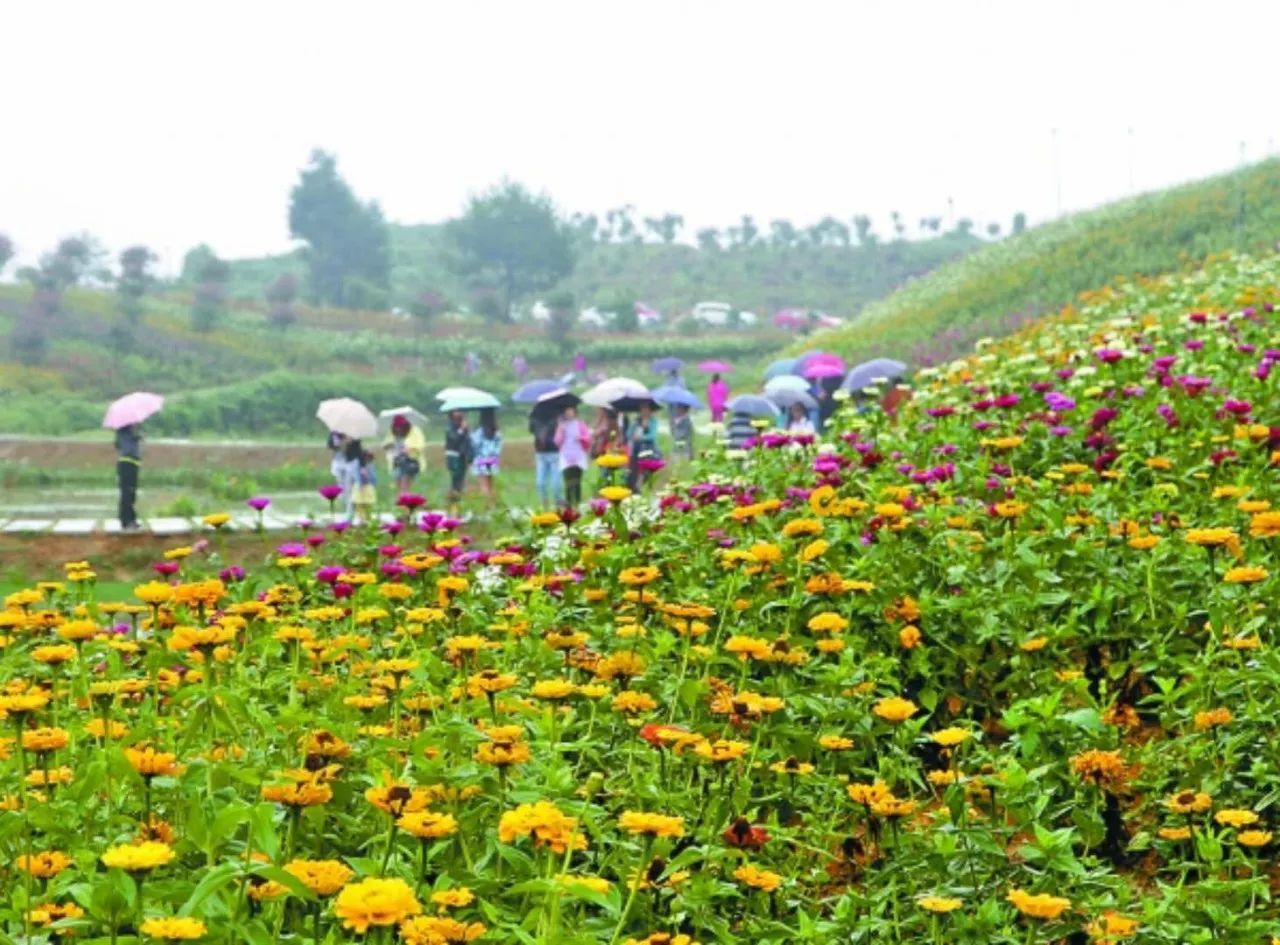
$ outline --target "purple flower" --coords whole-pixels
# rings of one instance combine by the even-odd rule
[[[272,500],[268,497],[260,496],[249,498],[246,502],[248,506],[256,511],[261,512],[265,510],[270,505]]]
[[[297,557],[304,556],[307,551],[307,546],[302,543],[296,542],[290,542],[278,546],[277,553],[283,557]]]
[[[1177,415],[1173,407],[1166,403],[1162,403],[1157,406],[1157,412],[1165,421],[1169,427],[1176,427],[1179,423]]]
[[[383,531],[392,537],[400,534],[404,527],[404,523],[400,519],[385,523],[382,527]]]
[[[1252,411],[1252,404],[1248,401],[1231,398],[1228,398],[1224,401],[1223,408],[1226,412],[1240,416],[1246,415]]]
[[[350,526],[352,524],[348,521],[335,521],[329,525],[330,530],[338,534],[345,532]]]
[[[936,418],[940,418],[949,416],[955,413],[955,407],[948,405],[927,408],[926,413],[930,416]]]
[[[1020,401],[1020,396],[1013,393],[1000,395],[994,399],[994,404],[997,408],[1006,409],[1016,406]]]
[[[1056,412],[1063,412],[1075,409],[1076,405],[1076,401],[1069,396],[1059,392],[1051,391],[1044,395],[1045,402],[1050,409]]]
[[[342,486],[335,484],[327,484],[318,488],[318,493],[329,502],[333,502],[342,494],[343,490]]]
[[[1116,363],[1124,358],[1123,352],[1119,350],[1110,348],[1099,348],[1094,351],[1095,357],[1100,361],[1107,364]]]
[[[1070,435],[1073,431],[1073,427],[1066,425],[1057,425],[1049,428],[1048,432],[1055,437],[1064,437]]]
[[[245,576],[245,572],[244,568],[238,565],[231,565],[220,570],[219,577],[224,583],[234,583],[243,580]]]
[[[1183,346],[1189,350],[1197,351],[1202,349],[1204,346],[1204,341],[1201,339],[1189,339],[1183,343]]]
[[[314,549],[319,547],[324,544],[327,537],[320,533],[312,533],[306,536],[306,544]]]
[[[1108,407],[1104,407],[1096,410],[1091,417],[1089,423],[1091,428],[1095,430],[1101,430],[1106,426],[1118,415],[1118,411],[1114,408]]]
[[[318,569],[315,573],[316,579],[322,583],[335,584],[338,580],[346,571],[345,567],[334,565],[327,565]]]

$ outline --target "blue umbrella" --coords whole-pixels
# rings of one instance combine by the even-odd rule
[[[785,375],[794,373],[797,358],[785,358],[783,359],[775,360],[766,367],[764,373],[766,380]]]
[[[764,395],[770,396],[779,391],[788,390],[802,392],[808,392],[812,384],[805,378],[792,374],[787,374],[770,379],[764,386]]]
[[[663,375],[670,374],[679,371],[683,366],[684,362],[679,358],[671,356],[657,358],[652,362],[651,369],[653,374]]]
[[[526,382],[512,394],[511,399],[515,404],[535,404],[540,396],[562,387],[560,381],[549,379],[534,379]]]
[[[846,390],[857,391],[872,385],[878,380],[902,378],[906,373],[908,367],[902,362],[887,358],[878,358],[858,364],[849,370],[841,386]]]
[[[762,396],[750,394],[743,394],[730,399],[725,406],[730,413],[740,413],[752,416],[776,418],[777,414],[777,406],[769,400]]]
[[[667,384],[652,390],[653,399],[662,404],[678,406],[686,406],[692,408],[702,408],[702,402],[697,396],[687,389],[673,384]]]
[[[453,396],[443,400],[438,408],[441,413],[497,408],[501,406],[501,402],[491,394],[480,390],[456,392]]]
[[[797,403],[801,404],[807,409],[816,409],[818,404],[815,398],[805,390],[800,390],[783,386],[767,394],[768,399],[780,407],[787,408]]]

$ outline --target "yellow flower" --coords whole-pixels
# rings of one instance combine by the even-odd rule
[[[632,495],[632,490],[624,486],[609,485],[604,487],[599,490],[599,495],[603,498],[612,503],[617,503],[621,502]]]
[[[94,620],[78,619],[67,621],[58,626],[56,632],[59,637],[67,641],[78,642],[90,639],[97,635],[101,629]]]
[[[819,745],[824,749],[830,751],[845,751],[853,748],[855,744],[853,740],[843,736],[827,734],[819,737]]]
[[[1241,845],[1252,848],[1256,848],[1268,845],[1272,841],[1273,834],[1269,831],[1252,829],[1238,832],[1235,838]]]
[[[1005,500],[995,504],[993,508],[996,515],[1001,518],[1015,518],[1024,513],[1028,507],[1027,503],[1015,500]]]
[[[399,932],[401,941],[407,945],[451,945],[470,942],[484,935],[487,927],[481,922],[466,923],[444,916],[435,917],[423,916],[410,919],[401,924]]]
[[[1217,812],[1214,816],[1215,822],[1222,826],[1228,826],[1237,828],[1254,825],[1258,821],[1259,815],[1251,810],[1237,809],[1224,809]]]
[[[1132,936],[1137,932],[1139,925],[1137,921],[1120,915],[1112,911],[1107,911],[1098,920],[1086,924],[1086,930],[1090,936],[1097,939],[1101,942],[1113,942],[1117,939]]]
[[[953,726],[936,731],[929,736],[933,742],[943,747],[953,747],[960,744],[970,738],[972,734],[969,730],[958,726]]]
[[[33,649],[32,656],[36,661],[50,665],[54,665],[74,659],[76,655],[76,648],[70,644],[56,644],[52,645],[39,646]]]
[[[919,628],[913,625],[906,625],[899,632],[899,642],[903,649],[912,649],[916,647],[920,644],[922,637]]]
[[[24,730],[21,736],[21,743],[25,750],[41,754],[56,751],[66,747],[70,739],[69,733],[65,729],[47,727]]]
[[[1158,836],[1162,839],[1170,841],[1184,841],[1190,839],[1192,835],[1191,831],[1189,827],[1182,826],[1180,827],[1163,827],[1158,830]]]
[[[515,809],[503,812],[499,824],[499,839],[506,844],[525,836],[532,836],[536,845],[547,845],[555,854],[563,854],[570,849],[585,849],[586,838],[576,831],[577,820],[566,816],[551,802],[539,801],[531,804],[520,804]]]
[[[565,874],[561,874],[556,877],[557,883],[562,886],[571,888],[575,886],[603,895],[608,893],[613,886],[608,880],[594,876],[584,876]]]
[[[627,714],[635,714],[654,711],[657,707],[657,702],[646,693],[630,690],[624,690],[613,697],[612,704],[613,710]]]
[[[450,908],[459,908],[464,907],[472,903],[476,897],[468,887],[455,887],[431,893],[430,901],[442,910]]]
[[[722,763],[739,759],[745,755],[750,746],[747,743],[724,739],[720,739],[713,742],[707,741],[700,741],[695,748],[695,752],[701,757],[714,763]]]
[[[851,783],[846,786],[846,791],[851,800],[866,807],[870,807],[876,803],[892,796],[892,792],[887,785],[880,781],[872,783]]]
[[[782,529],[782,536],[788,538],[800,536],[808,537],[822,534],[824,529],[822,522],[816,519],[804,518],[787,522]]]
[[[456,833],[459,825],[453,816],[429,811],[416,811],[403,814],[396,821],[397,826],[411,835],[423,839],[439,839]]]
[[[25,854],[19,855],[14,862],[17,869],[37,879],[46,879],[54,877],[69,867],[73,861],[67,855],[59,851],[52,850],[34,853],[29,856]]]
[[[775,890],[781,885],[782,877],[778,874],[771,871],[762,869],[750,864],[745,864],[734,870],[733,877],[751,887],[767,892],[771,892]]]
[[[1255,583],[1266,579],[1269,575],[1268,569],[1258,566],[1236,566],[1228,569],[1222,579],[1227,583]]]
[[[813,764],[806,762],[801,762],[793,756],[770,765],[770,770],[775,773],[793,776],[802,776],[812,774],[816,768]]]
[[[627,586],[644,586],[657,580],[661,575],[660,569],[653,566],[640,566],[626,568],[621,571],[618,577],[619,582]]]
[[[1149,550],[1155,547],[1162,540],[1159,536],[1147,534],[1133,537],[1128,540],[1128,546],[1137,550]]]
[[[137,844],[123,845],[110,848],[101,857],[102,863],[109,867],[122,869],[131,872],[140,872],[150,870],[171,862],[176,854],[167,844],[151,841]]]
[[[1184,535],[1186,541],[1201,547],[1216,547],[1228,544],[1236,538],[1235,529],[1223,527],[1210,528],[1188,529]]]
[[[140,927],[141,932],[147,937],[169,941],[192,940],[203,937],[208,929],[202,921],[187,917],[152,917],[144,920]]]
[[[166,560],[181,560],[191,555],[194,550],[188,546],[180,546],[174,548],[168,549],[162,554]]]
[[[136,772],[146,778],[167,775],[174,775],[180,772],[180,766],[176,765],[176,754],[165,752],[157,752],[153,747],[136,748],[125,748],[125,754],[127,759]]]
[[[1204,812],[1212,806],[1212,798],[1207,793],[1184,790],[1166,798],[1164,802],[1166,807],[1174,813],[1184,814]]]
[[[1197,730],[1204,730],[1228,724],[1233,721],[1233,716],[1229,709],[1222,707],[1211,710],[1196,712],[1194,716],[1194,725]]]
[[[296,782],[282,785],[267,785],[262,787],[261,796],[265,800],[293,807],[307,807],[324,805],[332,799],[332,790],[327,784],[312,782]]]
[[[205,525],[213,528],[218,529],[226,525],[230,521],[231,517],[228,513],[212,513],[204,516],[202,520]]]
[[[284,870],[294,876],[315,895],[325,897],[333,895],[346,885],[355,873],[344,864],[335,860],[320,860],[316,861],[295,859],[284,866]]]
[[[957,910],[963,906],[963,899],[930,895],[919,898],[916,903],[923,909],[929,912],[945,914]]]
[[[629,461],[626,455],[614,453],[606,453],[596,458],[595,462],[597,466],[603,469],[617,469],[627,466]]]
[[[548,527],[558,525],[561,520],[559,514],[555,512],[536,512],[531,515],[530,520],[530,524],[535,527]]]
[[[872,710],[875,715],[884,720],[894,723],[899,723],[905,721],[915,715],[918,709],[915,703],[909,700],[894,696],[881,698],[875,705]]]
[[[684,821],[682,817],[626,810],[619,818],[619,826],[628,833],[649,835],[655,837],[684,837]]]
[[[420,914],[423,910],[411,886],[401,879],[368,878],[359,882],[345,886],[335,901],[334,910],[345,928],[360,934],[366,933],[371,926],[382,927],[394,926],[408,918]]]
[[[531,695],[536,698],[554,701],[568,698],[574,694],[577,688],[574,683],[563,679],[540,680],[532,687]]]
[[[1266,538],[1280,536],[1280,511],[1261,511],[1252,515],[1250,521],[1250,536]]]
[[[1045,893],[1033,894],[1021,889],[1015,888],[1008,893],[1007,898],[1021,913],[1030,917],[1047,920],[1055,919],[1071,906],[1070,899],[1053,896]]]

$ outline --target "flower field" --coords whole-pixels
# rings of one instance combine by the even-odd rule
[[[201,546],[172,549],[130,599],[106,599],[95,586],[92,562],[73,562],[4,602],[0,659],[0,940],[19,942],[731,943],[736,942],[1158,943],[1265,942],[1280,930],[1276,905],[1278,662],[1273,637],[1280,508],[1272,506],[1280,439],[1271,371],[1280,359],[1280,259],[1218,256],[1197,273],[1118,284],[917,381],[916,396],[897,419],[846,413],[828,442],[766,433],[748,451],[718,452],[658,497],[605,485],[581,516],[536,515],[523,532],[481,549],[457,522],[406,506],[404,520],[379,532],[307,528],[266,562],[226,561],[216,529]]]

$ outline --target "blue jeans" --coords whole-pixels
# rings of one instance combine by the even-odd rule
[[[535,452],[536,470],[536,487],[540,500],[545,504],[558,504],[562,497],[561,479],[559,465],[559,452]]]

